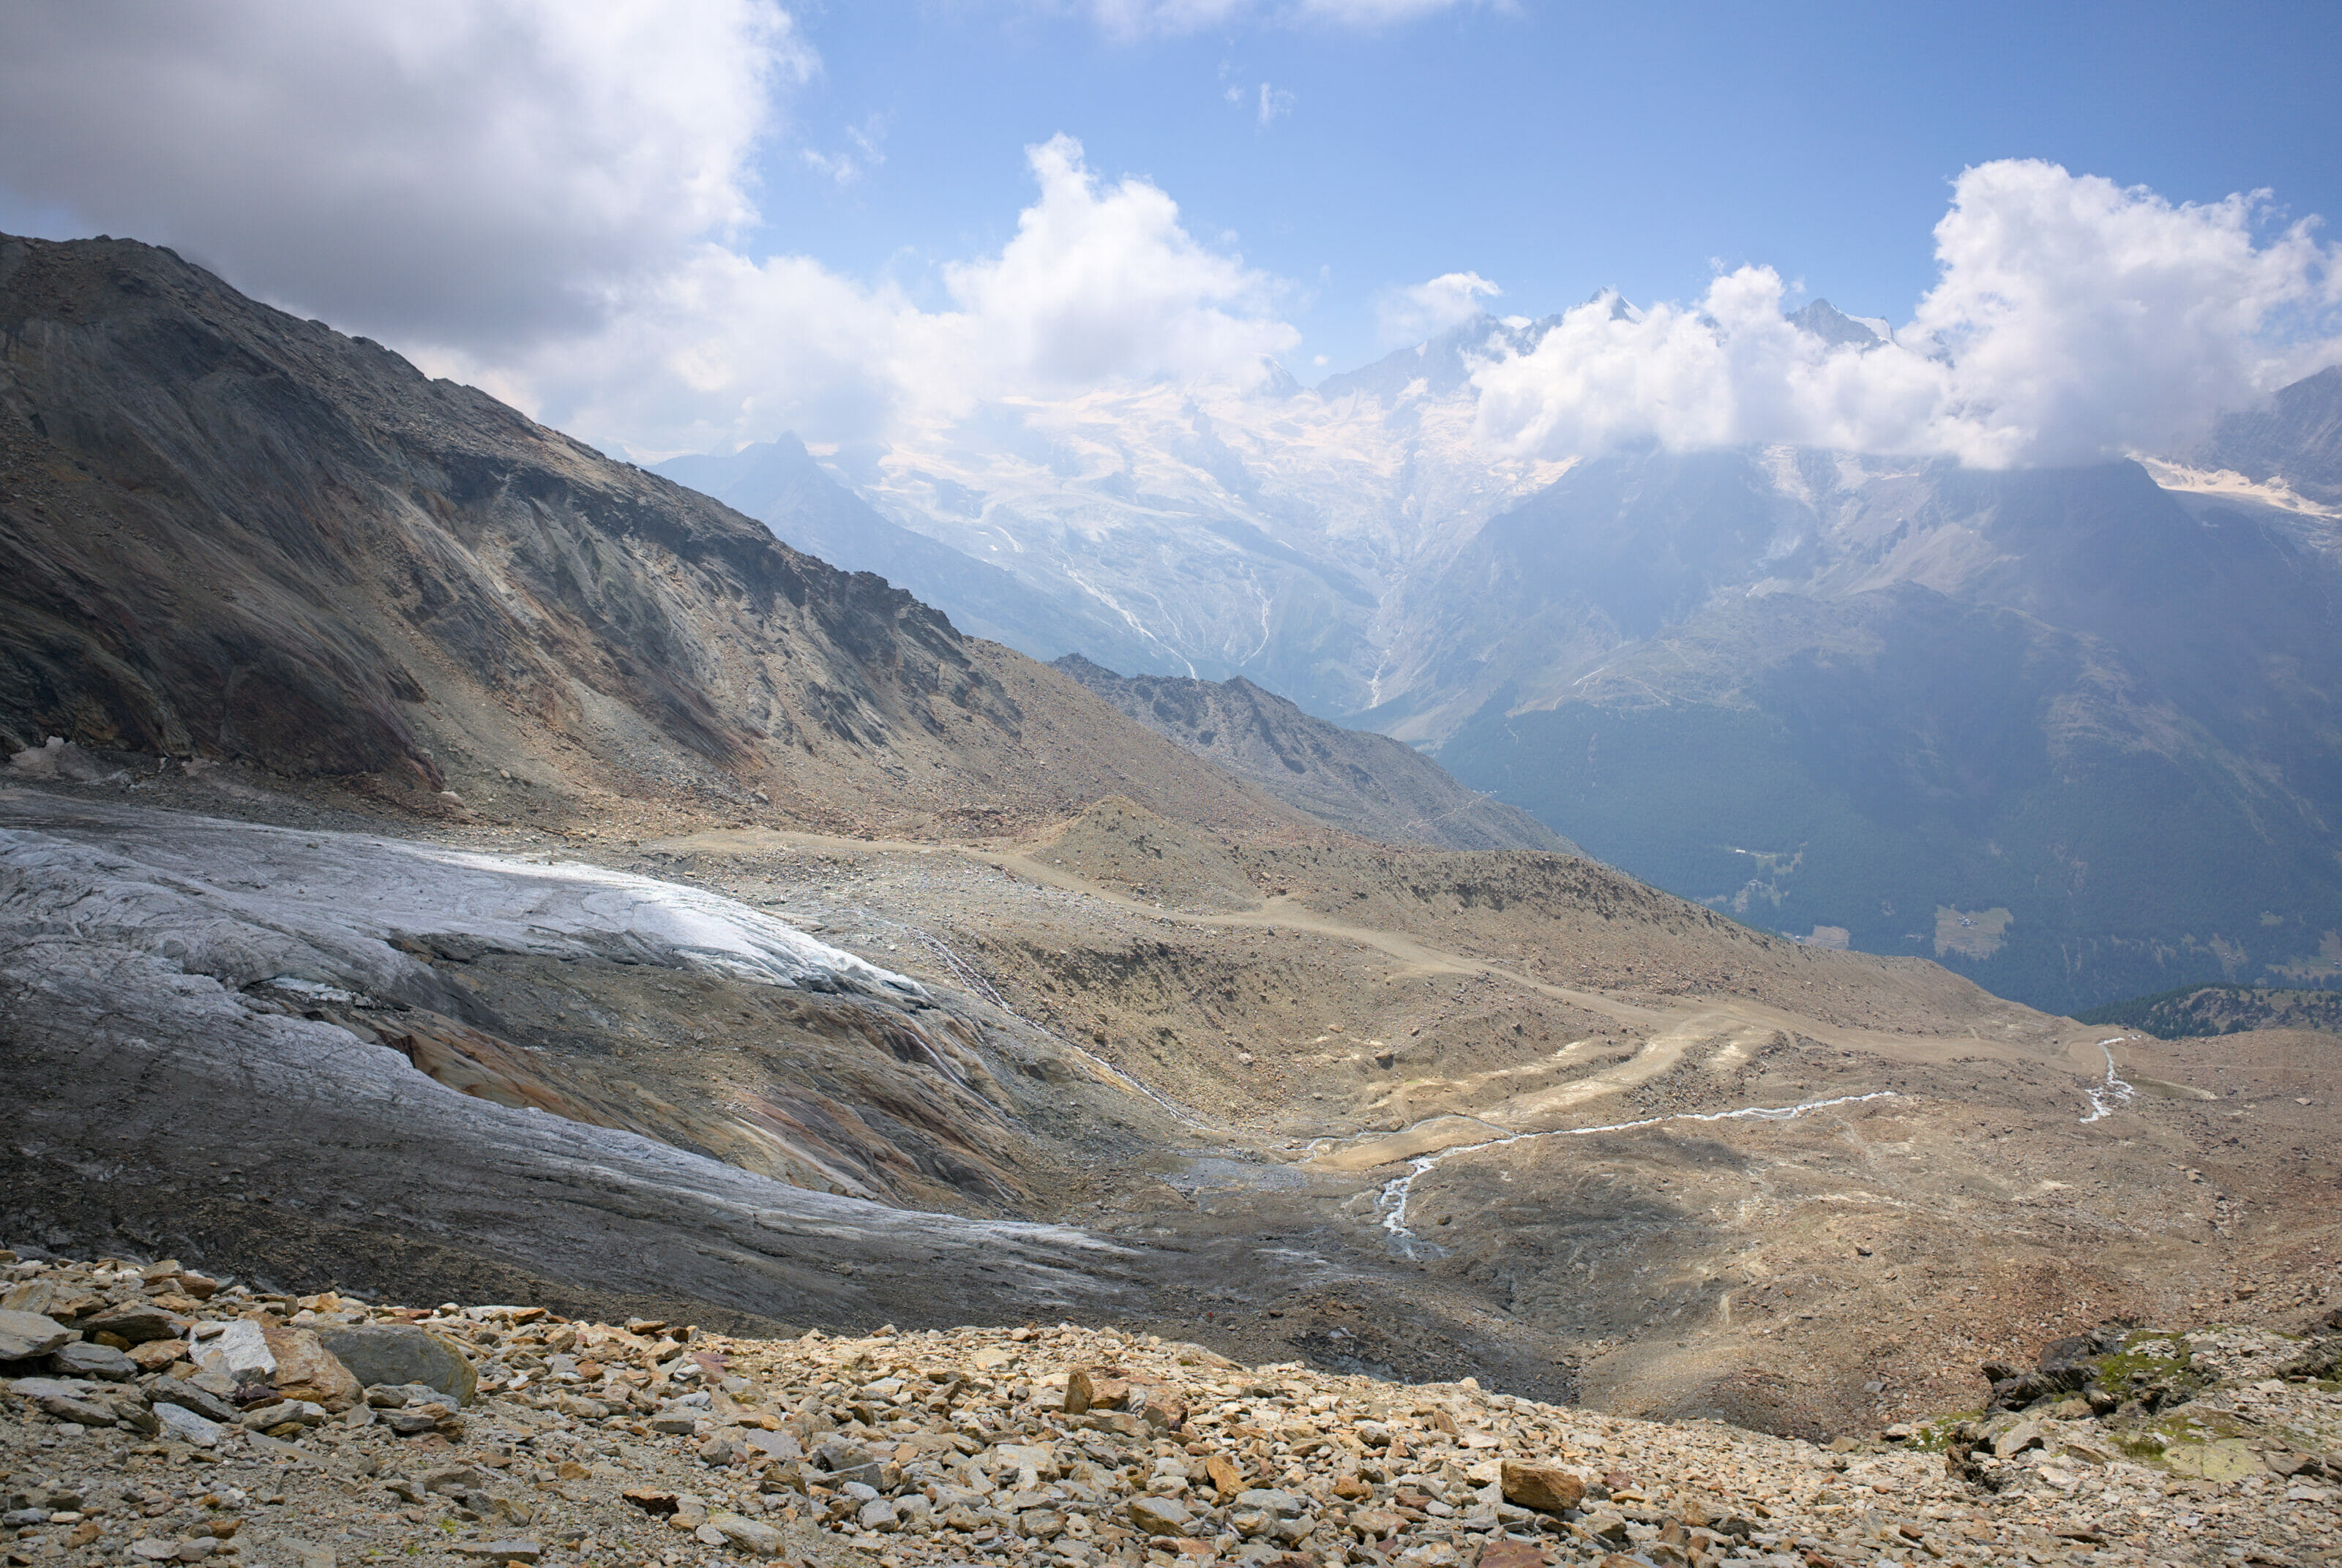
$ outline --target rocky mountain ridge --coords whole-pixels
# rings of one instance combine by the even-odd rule
[[[482,811],[508,821],[602,817],[612,810],[728,811],[831,826],[876,821],[982,834],[1120,792],[1186,817],[1277,824],[1300,819],[1128,722],[1073,683],[999,646],[964,637],[945,617],[874,576],[841,574],[714,502],[535,424],[475,389],[427,379],[391,351],[255,304],[168,252],[126,241],[7,240],[0,251],[0,744],[19,752],[56,737],[119,753],[244,763],[289,775],[322,775],[413,811]]]
[[[1525,849],[1575,854],[1576,848],[1524,812],[1465,789],[1431,761],[1387,736],[1335,726],[1238,676],[1219,684],[1167,676],[1120,676],[1077,654],[1068,654],[1054,664],[1135,719],[1320,821],[1368,839],[1436,844],[1453,849]]]

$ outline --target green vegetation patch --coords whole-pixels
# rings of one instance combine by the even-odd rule
[[[2342,1034],[2342,992],[2317,990],[2283,990],[2228,984],[2193,984],[2113,1003],[2074,1014],[2079,1023],[2135,1030],[2167,1040],[2213,1036],[2264,1028],[2291,1027]]]

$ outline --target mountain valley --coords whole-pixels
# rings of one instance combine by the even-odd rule
[[[1276,379],[1246,392],[1158,389],[1059,405],[1022,404],[820,460],[877,509],[825,540],[916,534],[966,568],[923,566],[922,586],[949,613],[986,614],[1001,572],[1063,610],[1000,634],[1038,657],[1074,654],[1129,678],[1251,681],[1315,714],[1423,748],[1459,779],[1637,876],[1803,939],[1935,958],[2032,1005],[2071,1010],[2190,982],[2331,984],[2328,934],[2342,928],[2342,759],[2333,748],[2342,519],[2333,497],[2342,366],[2303,380],[2171,460],[1998,473],[1779,445],[1678,454],[1652,448],[1543,464],[1493,455],[1475,436],[1476,367],[1531,347],[1553,323],[1483,317],[1310,391]],[[1858,351],[1877,331],[1815,301],[1794,325]],[[796,458],[756,447],[726,459],[676,459],[669,473],[734,473]]]
[[[777,1334],[1051,1320],[1117,1325],[1339,1375],[1453,1380],[1636,1416],[1719,1421],[1818,1440],[1984,1403],[1982,1366],[2119,1316],[2295,1324],[2329,1286],[2337,1246],[2334,1036],[2288,1029],[2167,1043],[2034,1011],[1932,960],[1797,943],[1584,856],[1388,742],[1342,734],[1247,684],[1068,674],[972,635],[901,590],[806,556],[722,504],[596,454],[371,345],[258,306],[169,254],[124,242],[0,241],[1,725],[14,752],[0,788],[0,1239],[63,1253],[135,1249],[304,1292],[333,1285]]]

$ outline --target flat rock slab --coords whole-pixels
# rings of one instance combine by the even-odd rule
[[[26,1360],[49,1355],[66,1343],[72,1331],[44,1314],[20,1311],[0,1311],[0,1362]]]

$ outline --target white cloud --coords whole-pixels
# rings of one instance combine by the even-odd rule
[[[1293,347],[1299,335],[1276,315],[1274,281],[1188,235],[1169,195],[1142,179],[1103,184],[1086,167],[1079,143],[1061,135],[1026,151],[1039,193],[998,255],[940,269],[952,310],[921,310],[898,289],[846,279],[800,255],[756,262],[712,243],[625,304],[606,327],[489,363],[449,354],[435,363],[591,439],[621,442],[640,454],[722,448],[793,430],[812,440],[869,439],[906,416],[966,413],[982,399],[1063,396],[1156,377],[1252,385],[1266,374],[1267,357]]]
[[[1024,389],[1069,391],[1106,378],[1158,375],[1189,378],[1229,374],[1294,345],[1298,335],[1271,314],[1272,282],[1232,256],[1205,249],[1180,226],[1176,203],[1155,185],[1131,177],[1104,190],[1085,165],[1080,143],[1062,135],[1027,153],[1041,195],[1019,217],[1017,233],[996,259],[945,268],[946,285],[964,314],[945,319],[944,335],[963,338],[977,354],[977,380]]]
[[[1290,91],[1274,88],[1270,84],[1264,82],[1259,85],[1256,115],[1257,124],[1264,129],[1280,117],[1289,115],[1297,104],[1297,95]]]
[[[0,186],[19,202],[57,209],[87,226],[170,244],[227,271],[247,290],[378,335],[485,343],[595,319],[612,287],[667,267],[685,245],[753,217],[743,170],[756,141],[771,130],[776,94],[817,67],[787,15],[768,0],[75,0],[74,4],[0,6]]]
[[[1445,274],[1424,283],[1389,292],[1377,304],[1378,326],[1382,340],[1390,345],[1417,343],[1459,325],[1481,311],[1480,299],[1500,296],[1501,287],[1471,271]]]
[[[1677,448],[1774,440],[1872,452],[1949,454],[1979,466],[2073,463],[2180,444],[2211,416],[2341,353],[2342,255],[2316,242],[2308,220],[2259,238],[2267,194],[2188,205],[2038,161],[2007,160],[1966,170],[1936,235],[1940,276],[1891,345],[1832,349],[1786,322],[1781,279],[1768,267],[1744,267],[1716,279],[1699,304],[1624,314],[1604,299],[1571,310],[1531,351],[1481,368],[1478,430],[1499,450],[1559,456],[1644,439]]]

